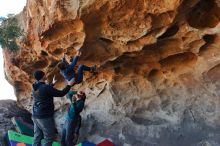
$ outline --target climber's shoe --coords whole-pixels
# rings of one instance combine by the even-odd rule
[[[91,67],[91,72],[94,73],[95,73],[96,69],[96,65],[95,65]]]

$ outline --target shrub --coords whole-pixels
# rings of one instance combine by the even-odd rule
[[[0,44],[2,47],[3,48],[9,49],[11,51],[16,51],[20,48],[19,47],[16,42],[16,39],[23,35],[23,30],[18,26],[17,19],[14,17],[10,17],[6,19],[7,18],[0,17],[1,24],[0,25]]]

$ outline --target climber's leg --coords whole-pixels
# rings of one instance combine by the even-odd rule
[[[91,67],[86,66],[82,64],[80,65],[79,65],[77,73],[77,82],[78,84],[82,82],[83,80],[83,71],[92,71],[93,68]]]
[[[67,124],[66,127],[67,125],[66,130],[66,146],[73,146],[74,145],[73,142],[74,138],[74,134],[76,122],[75,120],[68,120]]]
[[[81,116],[79,115],[77,119],[78,119],[77,122],[75,130],[75,134],[79,135],[79,131],[81,126]]]
[[[76,125],[74,137],[74,139],[73,143],[76,144],[77,144],[78,139],[79,135],[79,131],[81,126],[81,116],[79,115],[77,119],[78,119]]]

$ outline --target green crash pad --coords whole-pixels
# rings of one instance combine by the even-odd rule
[[[11,130],[9,130],[8,133],[8,137],[10,145],[11,146],[32,146],[33,137],[27,136],[16,132]],[[61,145],[57,142],[53,142],[52,146],[59,146]],[[42,140],[42,143],[44,143],[44,140]]]
[[[10,120],[12,120],[12,123],[16,126],[16,130],[20,133],[30,136],[34,136],[34,125],[26,122],[25,120],[20,117],[14,117]]]

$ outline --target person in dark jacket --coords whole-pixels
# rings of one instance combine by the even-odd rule
[[[78,59],[81,53],[78,51],[76,55],[73,59],[70,60],[71,63],[70,64],[66,61],[65,56],[62,58],[61,62],[58,63],[58,67],[60,70],[61,75],[67,80],[70,81],[70,80],[74,80],[75,83],[73,84],[78,84],[82,82],[83,80],[83,72],[86,71],[95,72],[96,68],[96,65],[95,65],[91,67],[89,67],[85,65],[81,64],[79,65],[77,73],[75,73],[74,67],[76,66]]]
[[[79,131],[81,124],[81,118],[80,114],[82,111],[84,107],[86,96],[84,92],[78,92],[77,94],[75,93],[77,92],[73,91],[68,93],[68,98],[70,99],[71,103],[68,110],[65,120],[65,121],[62,132],[61,145],[64,146],[72,146],[76,144],[78,138]],[[76,135],[77,137],[75,137]]]
[[[34,123],[34,135],[33,146],[41,146],[41,141],[44,137],[45,141],[44,146],[52,146],[52,143],[55,137],[55,125],[53,116],[54,114],[54,108],[53,97],[61,97],[67,94],[73,84],[73,82],[68,82],[68,85],[62,90],[58,90],[53,87],[53,85],[44,83],[44,79],[45,73],[42,71],[36,71],[34,74],[36,81],[32,86],[33,87],[33,91],[34,100],[32,112],[32,119]]]

